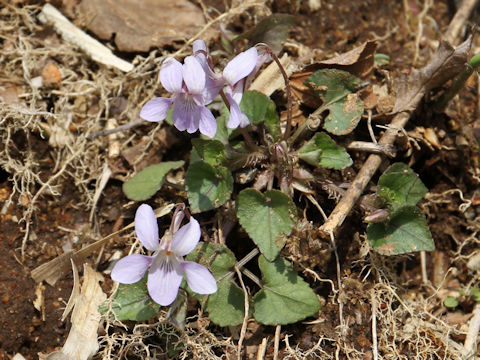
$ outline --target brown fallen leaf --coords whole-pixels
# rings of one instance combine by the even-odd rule
[[[448,324],[453,326],[467,323],[473,315],[472,313],[464,314],[466,313],[457,312],[453,312],[451,313],[447,313],[445,317],[445,320]]]
[[[171,44],[175,41],[184,41],[198,32],[206,24],[201,10],[192,3],[186,0],[144,0],[140,1],[134,0],[82,0],[78,8],[85,26],[102,40],[111,40],[113,35],[115,43],[120,51],[132,52],[141,51],[145,52],[155,47],[160,47]]]
[[[98,351],[99,345],[97,339],[97,333],[101,317],[98,308],[101,304],[105,302],[107,297],[100,287],[99,282],[103,280],[103,276],[91,268],[87,265],[84,266],[84,278],[80,293],[76,299],[71,319],[72,325],[68,336],[62,349],[49,354],[45,360],[86,360],[92,357]]]
[[[458,75],[464,68],[468,58],[468,54],[471,46],[472,35],[467,40],[455,48],[447,42],[442,41],[436,53],[425,67],[419,70],[414,68],[410,74],[395,83],[395,91],[397,95],[393,113],[397,113],[405,111],[414,111],[417,107],[419,102],[428,91],[439,87]]]
[[[295,73],[291,76],[290,81],[293,95],[303,103],[312,108],[318,108],[321,104],[320,99],[312,93],[312,90],[303,84],[315,71],[326,68],[346,71],[360,78],[366,78],[373,68],[374,62],[374,56],[377,45],[376,41],[367,41],[362,45],[347,52],[339,55],[333,58],[306,66],[302,71]]]
[[[330,59],[319,62],[321,68],[333,68],[347,71],[360,78],[366,78],[373,69],[375,52],[377,45],[377,41],[367,41],[362,45],[347,52]]]

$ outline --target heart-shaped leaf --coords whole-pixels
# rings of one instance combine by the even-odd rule
[[[370,223],[367,228],[367,236],[373,248],[378,252],[385,255],[393,255],[411,252],[422,251],[433,251],[435,246],[425,218],[421,211],[415,206],[405,206],[395,211],[387,221],[379,223]]]
[[[213,209],[218,207],[225,203],[230,197],[233,187],[233,179],[231,174],[228,169],[222,166],[215,167],[203,161],[190,164],[185,177],[185,181],[186,189],[192,212],[196,213]]]
[[[285,244],[286,238],[292,230],[297,220],[296,207],[292,200],[285,194],[277,190],[268,191],[264,194],[254,189],[246,189],[241,191],[238,197],[238,204],[237,215],[242,226],[255,243],[266,258],[273,261]]]
[[[267,261],[265,257],[260,256],[258,262],[262,275],[264,284],[263,289],[256,294],[253,299],[255,309],[254,316],[256,320],[266,325],[281,325],[294,323],[313,315],[320,309],[321,305],[316,295],[306,282],[292,269],[290,264],[284,259],[280,257],[273,262]]]
[[[208,311],[210,320],[220,326],[233,326],[241,324],[244,318],[244,295],[242,291],[233,281],[230,277],[224,275],[232,270],[236,262],[235,256],[228,248],[222,245],[216,245],[204,243],[198,245],[194,251],[187,255],[186,259],[190,261],[195,261],[209,268],[217,280],[218,289],[216,293],[209,295],[205,307],[206,311]],[[196,298],[203,298],[203,295],[197,295]]]
[[[353,93],[361,82],[361,80],[348,72],[336,69],[323,69],[315,72],[306,80],[305,84],[313,90],[315,94],[323,100],[322,109],[330,111],[324,122],[324,128],[331,133],[337,135],[344,135],[349,133],[357,126],[363,112],[363,103],[357,94]]]
[[[126,320],[143,321],[151,318],[158,312],[160,305],[156,303],[150,298],[146,284],[147,277],[146,275],[143,279],[136,283],[132,284],[120,284],[113,300],[112,309],[115,315],[115,318],[121,321]],[[103,314],[108,310],[108,303],[99,307],[99,312]]]
[[[416,173],[404,163],[394,163],[383,173],[378,182],[379,189],[378,193],[387,200],[388,204],[394,209],[407,205],[410,206],[414,206],[421,200],[428,190],[424,185]]]
[[[193,148],[192,152],[195,151],[198,158],[209,164],[213,166],[217,165],[221,165],[225,160],[225,147],[222,142],[218,140],[214,140],[197,138],[192,140]]]
[[[315,135],[304,145],[299,150],[299,158],[314,166],[335,169],[344,169],[352,164],[352,160],[344,147],[338,146],[326,133],[315,133]]]
[[[184,161],[171,161],[169,162],[164,162],[159,164],[151,165],[143,169],[123,184],[122,189],[126,196],[131,200],[140,201],[146,200],[152,196],[161,188],[164,183],[165,175],[173,169],[181,167],[184,163]]]
[[[263,122],[265,126],[275,139],[278,139],[281,134],[279,119],[274,102],[267,96],[257,91],[246,91],[243,95],[240,107],[243,113],[247,116],[251,123],[257,125]]]

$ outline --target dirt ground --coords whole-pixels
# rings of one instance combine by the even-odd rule
[[[0,359],[9,359],[18,352],[28,359],[36,359],[39,353],[47,354],[63,345],[70,329],[70,320],[60,321],[74,284],[71,270],[52,285],[33,281],[31,270],[71,250],[79,250],[131,223],[138,204],[124,197],[121,183],[145,165],[167,160],[189,159],[190,138],[169,126],[146,123],[109,136],[94,133],[134,121],[142,105],[160,91],[156,76],[163,58],[181,48],[181,40],[147,51],[118,51],[113,38],[102,41],[120,57],[135,64],[135,70],[127,74],[98,64],[82,51],[62,39],[52,27],[37,20],[44,1],[0,0],[0,242],[5,256],[0,263]],[[480,254],[478,237],[480,204],[478,150],[479,129],[478,78],[476,71],[442,114],[435,114],[422,102],[407,124],[408,142],[399,145],[395,161],[405,162],[417,172],[429,191],[419,205],[426,216],[437,249],[425,256],[427,278],[422,278],[420,254],[386,257],[373,252],[366,239],[362,212],[355,206],[335,238],[341,267],[339,275],[332,249],[316,230],[324,220],[315,213],[313,225],[304,232],[294,231],[284,253],[325,303],[317,316],[304,322],[281,327],[279,359],[374,359],[378,351],[380,359],[464,359],[463,347],[476,304],[467,294],[480,283],[477,270],[466,264]],[[344,0],[300,1],[272,0],[225,17],[226,28],[240,34],[271,13],[289,13],[297,17],[283,49],[302,67],[352,49],[370,39],[378,42],[377,52],[390,56],[390,63],[372,73],[365,81],[383,85],[428,63],[460,4],[452,0],[424,0],[384,1]],[[100,349],[94,359],[168,357],[204,359],[236,358],[239,328],[222,328],[209,323],[207,316],[198,312],[199,303],[189,302],[187,327],[183,334],[174,334],[185,348],[176,355],[161,355],[170,340],[164,321],[165,312],[132,331],[134,324],[103,323],[99,332]],[[133,233],[120,233],[85,260],[105,277],[101,287],[108,297],[114,284],[108,276],[111,260],[128,253],[135,240]],[[241,358],[255,359],[262,341],[266,338],[266,359],[273,359],[275,329],[249,320]],[[83,30],[89,26],[77,8],[81,1],[59,0],[51,2]],[[227,1],[192,1],[212,20],[236,6]],[[352,152],[354,166],[332,175],[335,181],[348,183],[354,178],[368,155]],[[154,207],[185,200],[184,192],[162,188],[150,202]],[[317,199],[328,214],[335,206],[335,200],[320,192]],[[207,40],[211,49],[220,49],[218,27],[213,26]],[[345,141],[365,139],[366,127],[363,123]],[[458,297],[459,306],[448,310],[442,302],[449,296]],[[286,106],[283,89],[272,96],[279,109]],[[480,11],[477,6],[465,28],[479,21]],[[103,188],[100,181],[107,166],[112,172]],[[214,215],[207,213],[199,216],[201,224],[210,223]],[[230,237],[245,239],[245,235],[237,225]],[[478,53],[480,42],[475,38],[472,47]],[[384,116],[377,123],[384,126],[390,119]],[[35,81],[40,75],[44,85],[37,87]],[[337,274],[341,279],[343,290],[338,291]],[[457,44],[465,39],[466,32],[457,37]],[[231,247],[240,257],[244,249]]]

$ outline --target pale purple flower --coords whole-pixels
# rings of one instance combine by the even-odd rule
[[[250,75],[257,65],[258,53],[256,48],[252,47],[233,58],[224,68],[222,76],[226,83],[226,94],[230,104],[230,117],[228,127],[235,128],[239,126],[243,127],[247,126],[249,122],[245,115],[241,113],[239,106],[243,95],[245,78]]]
[[[207,81],[205,72],[200,62],[194,56],[189,56],[185,58],[183,65],[174,58],[167,58],[163,63],[160,72],[160,80],[164,88],[174,95],[170,98],[158,97],[147,102],[141,110],[140,117],[148,121],[157,122],[165,119],[171,106],[173,106],[172,120],[176,128],[181,131],[187,130],[190,134],[198,130],[203,134],[211,138],[215,135],[217,127],[216,119],[211,112],[206,106],[212,99],[208,92],[209,88],[206,88]]]
[[[153,252],[152,256],[135,254],[124,257],[115,264],[111,274],[112,280],[125,284],[130,284],[140,281],[148,270],[147,286],[149,294],[154,301],[163,306],[170,305],[176,299],[184,274],[191,290],[199,294],[211,294],[217,291],[216,280],[207,268],[197,263],[183,260],[184,256],[194,250],[201,237],[201,232],[199,222],[190,216],[190,223],[180,227],[184,213],[179,207],[175,212],[170,228],[159,242],[158,225],[152,207],[143,203],[137,210],[135,218],[135,229],[138,237],[144,247]]]
[[[206,44],[201,40],[196,40],[193,45],[193,50],[195,55],[199,61],[207,75],[207,93],[216,95],[221,88],[226,85],[225,94],[230,104],[230,117],[227,126],[233,129],[239,127],[247,127],[250,123],[248,117],[242,112],[239,105],[243,96],[246,78],[255,74],[258,70],[265,60],[265,57],[258,55],[257,49],[253,47],[239,54],[230,61],[225,67],[221,76],[215,73],[211,68],[207,61],[206,52]]]

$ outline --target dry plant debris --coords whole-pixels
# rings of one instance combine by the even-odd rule
[[[201,10],[191,2],[184,0],[171,1],[167,0],[149,0],[140,2],[129,0],[82,0],[78,9],[84,25],[102,40],[110,40],[113,35],[115,44],[120,51],[133,52],[146,52],[153,48],[168,45],[178,41],[183,41],[191,37],[205,25],[205,19]]]

